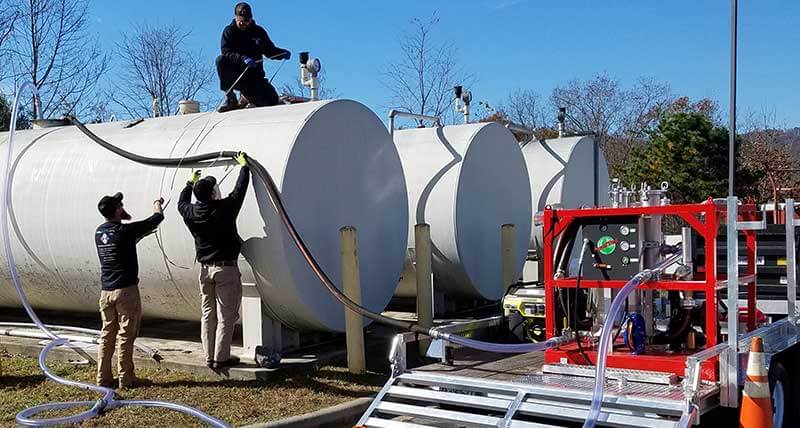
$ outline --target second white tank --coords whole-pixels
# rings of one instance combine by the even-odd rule
[[[609,177],[608,167],[602,152],[596,145],[595,139],[589,135],[534,141],[524,144],[522,150],[530,177],[530,185],[532,197],[532,210],[534,214],[543,211],[547,205],[557,205],[563,208],[579,208],[583,206],[607,206]],[[541,249],[541,228],[533,228],[530,238],[530,249]]]
[[[449,297],[499,299],[508,284],[502,284],[501,240],[501,226],[506,223],[515,225],[515,268],[519,273],[524,262],[531,229],[531,199],[528,175],[522,152],[512,134],[498,123],[477,123],[431,128],[399,130],[394,133],[394,140],[401,158],[408,191],[409,213],[409,248],[414,248],[414,224],[425,223],[430,225],[433,253],[434,288]],[[414,281],[405,276],[396,293],[401,296],[415,296]]]

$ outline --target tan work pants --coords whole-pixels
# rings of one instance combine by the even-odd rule
[[[217,266],[201,265],[199,280],[201,291],[201,307],[202,311],[201,328],[201,338],[207,362],[224,362],[230,358],[230,351],[234,328],[238,318],[242,295],[241,275],[238,266]]]
[[[109,384],[113,381],[112,360],[116,345],[118,349],[118,361],[119,383],[121,387],[132,384],[135,380],[133,356],[134,350],[134,342],[138,335],[142,313],[140,296],[138,286],[130,286],[125,288],[109,291],[102,291],[99,303],[102,324],[98,354],[98,365],[97,380],[98,384]]]

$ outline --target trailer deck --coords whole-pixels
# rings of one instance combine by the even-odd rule
[[[442,363],[411,370],[407,368],[407,345],[420,339],[415,333],[396,335],[389,357],[392,367],[392,376],[359,421],[359,426],[412,428],[425,427],[541,427],[581,425],[589,416],[595,381],[594,367],[577,365],[569,358],[555,354],[553,350],[512,356],[491,354],[455,348],[440,340],[432,341],[428,353],[442,359]],[[727,278],[719,285],[727,285],[729,307],[736,308],[740,283],[744,282],[748,287],[747,323],[740,334],[738,322],[728,323],[719,320],[716,312],[705,311],[715,336],[696,352],[680,355],[683,367],[654,366],[651,362],[653,355],[613,352],[609,355],[641,363],[633,367],[609,367],[605,373],[605,393],[602,399],[602,410],[597,422],[598,426],[683,428],[700,423],[701,416],[717,408],[737,409],[751,339],[761,337],[768,366],[789,367],[780,375],[776,372],[776,384],[792,384],[797,375],[797,357],[800,352],[800,319],[796,311],[796,244],[794,230],[800,223],[794,214],[794,201],[788,200],[786,205],[787,231],[787,318],[756,328],[753,317],[756,300],[753,281],[737,276]],[[737,215],[738,201],[733,197],[727,200],[726,209],[728,242],[733,242],[741,230],[750,242],[751,232],[762,227],[763,222],[741,221]],[[439,331],[479,339],[478,330],[503,324],[499,317],[441,327]],[[776,426],[795,426],[796,397],[773,396],[773,405],[776,409]],[[730,272],[738,269],[738,245],[728,245],[727,260]],[[706,296],[715,296],[718,285],[714,275],[706,275],[713,288]],[[719,426],[720,419],[708,417],[713,426]],[[755,255],[748,245],[748,260]],[[717,329],[726,333],[719,336]]]

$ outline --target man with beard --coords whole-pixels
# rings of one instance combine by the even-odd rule
[[[130,220],[131,216],[125,210],[122,202],[123,196],[121,192],[111,196],[105,196],[98,202],[98,209],[106,221],[95,230],[95,241],[101,268],[101,295],[99,304],[102,321],[102,326],[98,351],[98,361],[97,384],[106,387],[114,387],[111,364],[116,344],[119,350],[118,357],[119,388],[133,388],[137,381],[134,371],[133,355],[134,349],[134,342],[138,335],[142,309],[138,286],[138,261],[136,247],[139,240],[154,230],[163,220],[162,197],[155,201],[153,206],[154,214],[145,220],[123,224],[122,220]]]
[[[276,47],[269,37],[264,28],[256,24],[249,4],[242,2],[235,5],[235,15],[233,21],[224,29],[221,39],[221,54],[216,61],[217,70],[221,91],[227,91],[225,103],[217,110],[223,112],[242,107],[256,107],[277,105],[280,99],[274,87],[265,78],[265,74],[262,63],[264,57],[274,60],[290,60],[291,54],[288,50]],[[234,89],[240,91],[242,95],[242,100],[237,100]],[[240,81],[233,86],[241,75]]]

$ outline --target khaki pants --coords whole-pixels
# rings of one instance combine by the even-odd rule
[[[111,291],[101,291],[99,304],[102,321],[102,326],[98,354],[98,365],[97,380],[98,384],[111,384],[113,377],[111,362],[116,347],[118,347],[118,361],[119,383],[121,387],[129,385],[135,381],[133,357],[135,340],[138,336],[141,318],[141,302],[138,286],[131,286]]]
[[[207,362],[215,361],[220,362],[227,361],[230,357],[230,350],[235,325],[238,318],[242,295],[241,275],[238,266],[215,266],[201,265],[199,280],[201,291],[201,306],[202,310],[201,329],[201,338]]]

